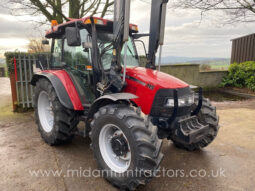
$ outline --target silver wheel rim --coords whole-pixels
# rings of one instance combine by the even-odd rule
[[[109,168],[113,171],[117,173],[124,173],[129,168],[131,160],[131,153],[129,143],[126,137],[121,129],[115,125],[111,124],[104,125],[100,132],[99,139],[99,146],[102,157]],[[123,135],[126,140],[128,144],[128,150],[129,150],[125,156],[117,156],[114,152],[111,145],[111,140],[114,136],[118,136],[119,135]]]
[[[40,122],[42,127],[44,131],[48,133],[52,131],[53,127],[54,115],[52,109],[52,103],[49,99],[49,95],[44,91],[40,92],[38,100],[38,113]]]

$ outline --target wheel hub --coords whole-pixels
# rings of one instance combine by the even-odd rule
[[[118,156],[123,156],[127,154],[128,150],[128,144],[126,140],[123,136],[124,135],[118,135],[114,137],[113,137],[111,141],[111,145],[114,153]]]
[[[121,129],[117,126],[113,124],[107,124],[103,126],[99,135],[99,146],[102,157],[105,162],[111,170],[116,172],[118,173],[122,173],[126,171],[129,167],[131,162],[132,155],[131,154],[131,150],[129,145],[129,141]]]

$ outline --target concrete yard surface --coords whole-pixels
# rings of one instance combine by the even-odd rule
[[[38,131],[34,121],[33,113],[12,113],[9,82],[8,78],[0,78],[0,178],[0,191],[21,191],[25,190],[46,191],[77,191],[81,190],[90,191],[111,191],[118,190],[102,178],[94,169],[97,169],[96,162],[90,149],[90,138],[75,137],[72,143],[56,147],[52,147],[43,142]],[[190,152],[176,149],[170,141],[164,140],[162,151],[165,156],[161,164],[160,177],[155,178],[147,185],[138,189],[140,191],[189,191],[193,190],[200,191],[255,191],[255,100],[248,100],[250,101],[213,103],[217,107],[221,127],[218,136],[214,142],[206,148],[200,151]]]

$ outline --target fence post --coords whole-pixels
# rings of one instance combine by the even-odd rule
[[[31,61],[32,57],[31,59],[32,56],[30,54],[29,59],[29,82],[31,82],[33,75],[33,66]],[[31,105],[33,108],[33,88],[31,84],[30,85],[30,95]]]
[[[10,74],[10,82],[12,94],[12,101],[13,111],[16,111],[17,107],[16,108],[17,104],[17,96],[16,87],[15,74],[11,73]]]
[[[22,62],[21,56],[19,53],[19,70],[20,76],[19,80],[20,82],[21,96],[21,100],[23,107],[24,109],[25,107],[24,98],[24,94],[23,79],[22,65],[21,61]]]
[[[27,65],[27,61],[28,61],[26,56],[24,56],[24,71],[25,77],[24,75],[25,81],[25,90],[26,102],[27,108],[29,108],[29,104],[28,89],[28,78]]]

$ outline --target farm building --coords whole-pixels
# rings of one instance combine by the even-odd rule
[[[232,40],[232,50],[231,59],[231,63],[235,63],[235,62],[239,63],[247,61],[255,61],[255,33],[249,35],[237,38]]]

